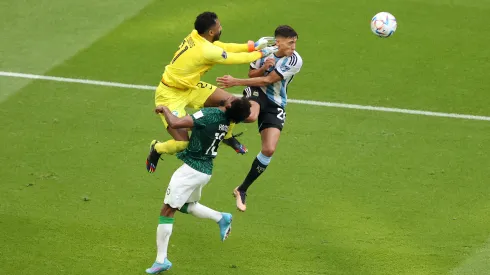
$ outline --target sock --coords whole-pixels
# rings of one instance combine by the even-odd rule
[[[238,190],[241,191],[246,192],[250,186],[265,170],[269,164],[272,158],[273,157],[268,157],[264,155],[260,152],[255,159],[252,165],[250,170],[242,184],[238,187]]]
[[[225,135],[224,139],[228,139],[232,137],[233,133],[233,131],[232,131],[234,127],[236,124],[232,122],[233,123],[230,123],[227,134]]]
[[[184,150],[188,145],[188,141],[177,141],[172,139],[162,143],[157,143],[155,146],[156,151],[161,154],[163,154],[163,153],[172,155],[176,153]]]
[[[174,218],[164,217],[166,216],[160,216],[159,220],[159,224],[157,228],[157,255],[156,262],[161,263],[163,263],[165,259],[167,256],[167,252],[169,241],[169,239],[172,233]]]
[[[221,218],[222,218],[222,214],[221,213],[216,211],[196,202],[197,203],[189,203],[187,209],[186,209],[188,213],[198,218],[205,218],[213,220],[218,223]]]

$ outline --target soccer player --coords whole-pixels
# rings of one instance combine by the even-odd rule
[[[167,189],[163,207],[160,213],[159,224],[157,228],[157,255],[155,263],[145,271],[150,274],[155,274],[169,269],[173,264],[167,259],[167,250],[170,236],[172,232],[175,212],[178,210],[184,213],[189,213],[196,217],[210,219],[218,223],[220,231],[220,238],[223,242],[228,236],[231,230],[232,215],[228,213],[220,213],[199,203],[202,189],[210,180],[213,167],[213,160],[217,155],[217,150],[220,143],[229,130],[230,123],[240,123],[250,115],[251,104],[247,98],[239,98],[231,97],[219,108],[204,108],[193,114],[179,118],[173,115],[171,110],[165,106],[157,106],[155,112],[164,116],[170,128],[175,129],[182,129],[191,128],[192,132],[188,147],[176,156],[185,163],[174,172]],[[158,153],[152,150],[154,154]]]
[[[161,80],[155,94],[155,106],[163,105],[168,107],[175,116],[183,118],[186,114],[185,107],[197,109],[204,107],[217,107],[233,95],[211,84],[200,81],[201,76],[216,64],[246,64],[276,52],[278,47],[265,47],[272,42],[274,37],[263,37],[256,42],[250,41],[246,44],[223,43],[219,41],[222,30],[220,21],[214,12],[205,12],[197,16],[194,25],[194,29],[183,41],[170,62],[166,67]],[[188,129],[183,128],[177,129],[168,128],[168,122],[161,116],[164,124],[173,139],[168,141],[151,145],[159,154],[174,154],[185,149],[188,144]],[[237,153],[245,154],[246,150],[233,136],[231,129],[235,124],[231,124],[229,133],[225,138],[227,144],[234,148]],[[155,171],[159,159],[146,159],[147,170],[151,173]]]
[[[247,86],[243,93],[251,100],[252,106],[251,115],[245,122],[258,121],[258,126],[262,142],[262,146],[261,150],[253,162],[252,166],[246,177],[241,185],[234,189],[237,207],[241,211],[246,211],[246,192],[253,182],[265,171],[269,164],[276,149],[282,129],[283,129],[286,117],[285,107],[287,103],[287,90],[294,77],[300,70],[302,66],[302,59],[299,54],[295,51],[298,36],[295,30],[289,26],[283,25],[276,28],[275,32],[276,44],[279,49],[273,56],[268,58],[264,57],[250,64],[250,69],[248,74],[250,78],[246,79],[238,79],[228,75],[223,77],[217,78],[218,85],[224,88],[236,86]]]

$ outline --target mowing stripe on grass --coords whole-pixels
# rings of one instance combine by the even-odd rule
[[[486,121],[490,121],[490,117],[486,116],[470,115],[466,114],[446,113],[418,110],[405,109],[384,107],[370,106],[351,104],[338,103],[306,100],[288,99],[288,102],[292,103],[309,105],[342,108],[373,111],[386,112],[409,114],[418,115],[440,117],[464,119]],[[92,80],[60,77],[20,73],[0,71],[0,76],[7,77],[12,77],[43,80],[62,82],[74,83],[124,88],[146,90],[155,90],[156,86],[129,84],[114,82]]]
[[[450,271],[449,275],[463,275],[484,274],[488,274],[490,271],[490,237],[485,244],[472,255],[465,260],[457,267]]]

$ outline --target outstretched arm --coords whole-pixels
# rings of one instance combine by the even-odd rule
[[[256,51],[249,53],[244,52],[240,53],[227,53],[223,51],[222,58],[219,58],[215,59],[213,63],[218,64],[224,64],[228,65],[237,64],[246,64],[261,58],[262,57],[262,53],[260,51]]]
[[[180,118],[172,114],[172,113],[168,108],[168,107],[161,105],[160,105],[155,108],[155,113],[164,115],[165,118],[170,128],[178,129],[183,128],[192,128],[194,125],[193,119],[190,115],[186,115],[186,116]]]
[[[226,75],[222,77],[218,77],[217,80],[218,86],[222,88],[227,88],[237,86],[256,86],[260,87],[262,86],[266,86],[279,81],[282,80],[281,76],[277,72],[273,71],[266,76],[243,79],[235,78],[229,75]]]
[[[253,45],[254,43],[250,41],[249,43],[238,44],[236,43],[225,43],[220,41],[216,41],[212,43],[221,48],[227,52],[235,53],[246,52],[250,52],[255,50]],[[252,46],[250,48],[250,42],[252,43]]]
[[[268,47],[264,48],[259,51],[254,51],[249,53],[245,52],[237,53],[230,52],[230,54],[221,48],[214,45],[207,47],[203,50],[203,57],[207,59],[211,64],[246,64],[261,58],[264,56],[268,56],[278,51],[277,47]]]
[[[248,41],[248,43],[239,44],[235,43],[225,43],[220,41],[216,41],[212,43],[219,47],[228,52],[236,53],[245,52],[252,52],[256,50],[260,50],[266,47],[267,46],[271,46],[275,44],[275,38],[273,37],[263,37],[259,39],[259,40],[255,42],[251,40]]]

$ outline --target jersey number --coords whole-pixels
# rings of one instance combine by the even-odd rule
[[[285,118],[286,114],[282,108],[278,108],[276,109],[280,112],[277,114],[277,118],[283,121],[285,120]]]
[[[186,45],[178,54],[176,54],[171,63],[173,64],[183,53],[189,49],[189,46]]]
[[[210,152],[212,156],[216,156],[217,155],[217,151],[216,150],[221,140],[224,138],[225,134],[224,132],[222,133],[215,133],[215,139],[214,139],[212,144],[211,145],[206,151],[206,155],[209,155]]]
[[[184,39],[180,46],[179,45],[179,49],[178,53],[176,53],[171,63],[172,64],[184,53],[195,45],[193,40],[191,37],[187,37],[189,38]]]

